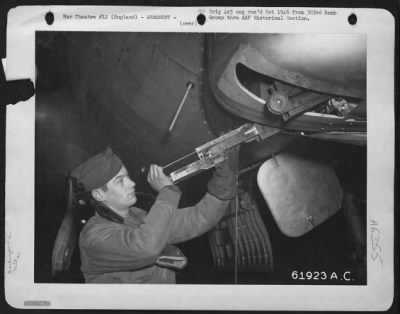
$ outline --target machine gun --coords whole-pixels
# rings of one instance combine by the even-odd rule
[[[164,172],[168,174],[173,182],[175,183],[179,182],[196,174],[211,168],[221,163],[227,158],[225,155],[225,151],[244,142],[250,142],[255,140],[259,141],[279,132],[279,130],[255,124],[244,124],[238,128],[196,148],[194,152],[179,159],[163,167]],[[169,171],[173,167],[177,170]],[[185,164],[180,167],[176,165],[181,165]]]

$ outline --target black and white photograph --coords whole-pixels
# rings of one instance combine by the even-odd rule
[[[392,167],[390,155],[382,172],[375,165],[371,151],[377,137],[382,146],[389,145],[383,138],[392,129],[376,131],[386,123],[377,120],[376,98],[370,79],[371,71],[379,71],[370,54],[373,41],[367,31],[318,30],[305,27],[303,31],[288,28],[260,31],[259,27],[242,28],[184,31],[185,19],[181,17],[179,30],[144,28],[115,30],[116,24],[145,19],[173,21],[180,18],[167,11],[123,11],[119,9],[88,14],[88,10],[55,14],[55,22],[63,19],[60,29],[42,26],[34,28],[31,50],[33,63],[31,70],[35,87],[34,107],[17,118],[28,122],[26,130],[30,130],[29,170],[31,189],[26,199],[31,200],[30,225],[17,241],[30,236],[30,270],[27,277],[35,286],[70,291],[72,297],[81,287],[85,292],[120,288],[126,293],[131,286],[145,294],[154,289],[198,291],[229,289],[286,289],[292,293],[301,289],[369,289],[376,278],[371,269],[384,269],[390,259],[382,241],[382,225],[386,225],[380,214],[393,212],[390,201],[381,199],[393,192],[386,189],[391,181],[385,177]],[[319,15],[315,12],[271,9],[266,16]],[[8,269],[8,279],[28,262],[17,262],[24,253],[13,249],[9,258],[16,260],[15,269]],[[192,27],[198,26],[203,11],[207,21],[219,11],[201,9]],[[13,161],[8,174],[24,170]],[[12,244],[15,229],[5,234]],[[65,27],[72,18],[79,27]],[[381,204],[382,212],[378,213],[372,203]],[[101,27],[83,27],[92,23],[103,23]],[[371,193],[377,187],[384,189],[383,193]],[[10,139],[11,147],[23,146]],[[13,226],[17,215],[7,220]],[[18,202],[14,192],[8,199]],[[321,15],[331,15],[333,11],[322,11]],[[233,297],[223,291],[224,298]],[[29,159],[23,153],[20,160]]]
[[[361,35],[282,34],[221,34],[73,32],[36,32],[37,92],[35,150],[35,282],[245,284],[361,284],[366,284],[366,141],[367,137],[366,86],[366,37]]]

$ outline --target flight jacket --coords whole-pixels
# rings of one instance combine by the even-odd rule
[[[222,217],[229,203],[229,200],[221,200],[208,193],[195,206],[177,209],[182,192],[175,186],[170,186],[162,189],[159,193],[155,202],[148,213],[142,209],[132,206],[126,219],[120,216],[120,221],[110,220],[97,213],[89,219],[80,234],[79,243],[81,258],[81,270],[87,283],[175,283],[175,272],[171,269],[158,266],[155,263],[161,252],[167,245],[180,243],[201,235],[211,229]]]

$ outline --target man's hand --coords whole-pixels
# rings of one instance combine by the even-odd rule
[[[157,191],[158,192],[162,189],[167,186],[173,185],[172,181],[169,177],[164,174],[162,167],[161,167],[157,165],[150,165],[149,171],[148,173],[147,180],[153,189]]]
[[[233,147],[226,151],[226,155],[227,159],[220,164],[216,166],[213,176],[208,184],[208,192],[218,198],[222,200],[230,200],[234,198],[237,192],[237,179],[239,164],[239,153],[240,145]]]

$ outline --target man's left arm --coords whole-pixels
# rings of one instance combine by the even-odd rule
[[[217,224],[224,214],[229,204],[235,197],[237,190],[237,180],[238,162],[239,146],[228,152],[226,160],[217,166],[210,181],[208,183],[208,191],[198,204],[192,207],[179,209],[175,212],[170,224],[168,231],[168,243],[172,244],[186,241],[190,239],[198,236],[208,231]]]
[[[231,200],[221,200],[207,192],[204,197],[195,206],[179,209],[175,213],[171,221],[168,234],[168,244],[174,244],[186,241],[198,236],[210,230],[223,216]]]

